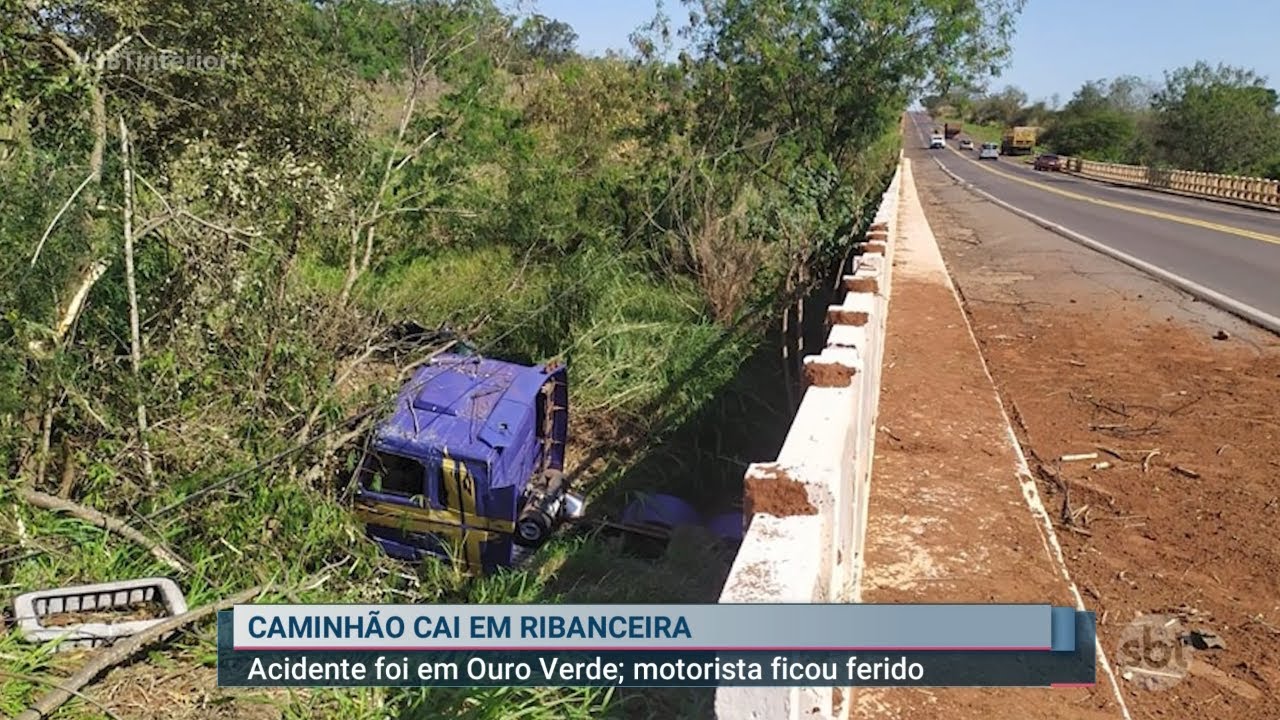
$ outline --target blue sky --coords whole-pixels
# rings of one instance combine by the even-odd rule
[[[1251,68],[1270,79],[1272,87],[1280,87],[1280,2],[1271,0],[1029,0],[1019,20],[1010,64],[1001,77],[990,82],[995,90],[1008,83],[1021,87],[1033,99],[1048,99],[1056,92],[1064,103],[1084,81],[1129,74],[1160,81],[1164,71],[1203,60]],[[579,37],[579,49],[590,54],[627,46],[630,31],[654,16],[654,0],[541,0],[535,3],[539,12],[572,24]],[[677,20],[687,15],[679,0],[667,0],[666,12]]]

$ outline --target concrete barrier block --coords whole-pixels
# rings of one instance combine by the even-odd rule
[[[796,703],[794,688],[776,687],[727,687],[716,690],[715,713],[717,720],[769,720],[776,719],[789,720],[795,716],[793,709]]]
[[[749,531],[740,548],[720,599],[720,603],[807,603],[827,601],[826,591],[829,584],[830,556],[823,550],[830,546],[830,519],[828,515],[795,516],[782,518],[761,514],[752,519]],[[718,720],[797,718],[802,716],[801,703],[816,707],[814,693],[820,699],[822,688],[802,693],[800,688],[772,687],[733,687],[716,690],[715,713]]]
[[[849,559],[847,549],[853,527],[852,478],[857,442],[860,382],[849,386],[837,387],[811,387],[805,393],[792,426],[778,454],[778,464],[786,468],[790,477],[801,479],[816,493],[817,502],[829,496],[833,504],[832,520],[836,534],[829,552],[832,561],[836,566]]]
[[[888,263],[887,254],[866,254],[855,257],[850,269],[855,273],[863,268],[874,270],[877,274],[882,274]]]
[[[778,465],[786,468],[791,477],[802,478],[809,482],[825,484],[834,498],[839,499],[841,495],[840,483],[847,463],[850,459],[846,445],[849,429],[857,419],[857,404],[854,389],[849,387],[829,388],[815,387],[808,390],[802,400],[795,419],[778,455]],[[857,350],[847,349],[849,355],[856,359]]]
[[[740,548],[720,598],[720,603],[809,603],[826,601],[826,558],[821,550],[827,546],[827,519],[820,515],[779,518],[761,514],[752,518],[750,529]]]
[[[848,292],[839,307],[846,311],[853,312],[859,312],[867,314],[872,321],[867,323],[863,325],[873,325],[879,318],[875,315],[881,312],[882,300],[876,296],[868,293]]]
[[[831,688],[780,688],[721,688],[716,693],[716,717],[721,720],[836,720],[831,712],[833,693]]]
[[[858,278],[873,278],[882,275],[884,271],[885,263],[883,259],[878,256],[858,256],[853,268],[853,275]]]
[[[828,346],[836,347],[855,348],[862,350],[868,348],[869,342],[869,330],[866,326],[848,325],[834,325],[828,335],[827,342]]]
[[[846,291],[855,292],[852,288],[860,279],[881,277],[884,273],[884,258],[880,255],[861,255],[854,262],[851,267],[852,272],[839,278]]]

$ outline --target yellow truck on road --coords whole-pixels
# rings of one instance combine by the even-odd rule
[[[1001,146],[1001,154],[1008,155],[1028,155],[1032,153],[1036,144],[1038,133],[1038,128],[1030,126],[1018,126],[1006,130],[1003,136]]]

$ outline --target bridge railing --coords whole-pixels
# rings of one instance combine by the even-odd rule
[[[867,502],[873,453],[893,253],[893,231],[897,225],[902,160],[878,207],[860,255],[843,271],[843,303],[828,307],[829,334],[821,351],[804,359],[805,392],[783,446],[774,462],[751,464],[744,478],[744,509],[750,524],[722,593],[720,603],[814,603],[859,601]],[[716,698],[717,720],[810,718],[816,720],[841,716],[841,696],[831,688],[742,688],[719,688]]]
[[[1225,200],[1280,209],[1280,181],[1262,178],[1166,169],[1094,161],[1064,156],[1062,160],[1067,171],[1091,178],[1123,184],[1213,199]]]

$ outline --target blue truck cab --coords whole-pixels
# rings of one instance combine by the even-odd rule
[[[375,427],[366,453],[357,469],[355,511],[372,538],[390,555],[415,562],[429,556],[448,558],[477,573],[514,565],[543,543],[559,523],[582,517],[584,501],[570,491],[563,472],[568,431],[568,393],[566,368],[552,364],[529,367],[471,354],[441,354],[419,369],[397,394],[394,407]]]

